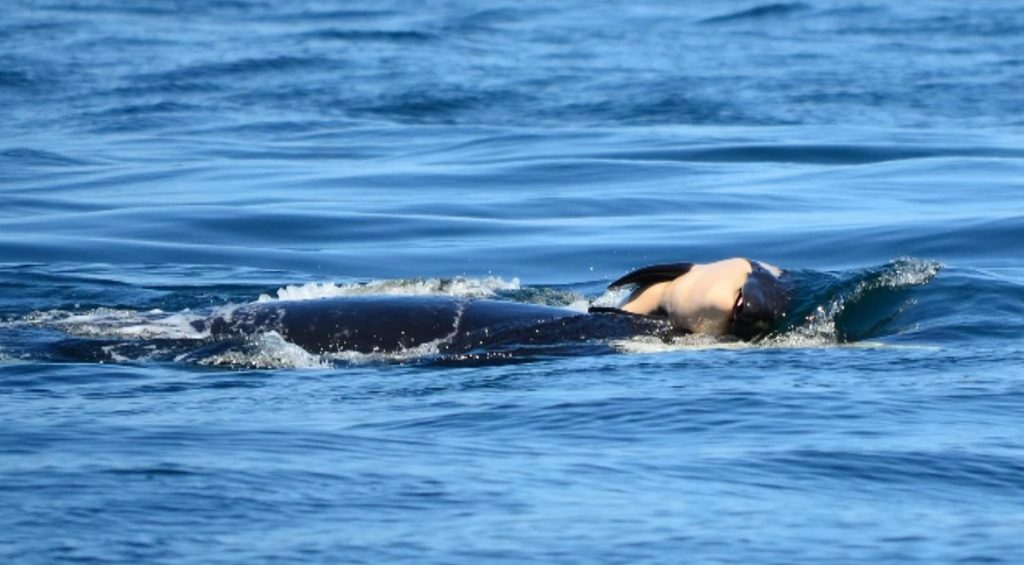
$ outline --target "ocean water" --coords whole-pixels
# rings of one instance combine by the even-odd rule
[[[1024,6],[1014,2],[581,2],[433,2],[12,0],[0,15],[0,559],[8,563],[94,562],[595,563],[673,562],[1022,562],[1024,551]],[[484,297],[578,309],[616,299],[604,286],[629,270],[652,263],[715,260],[736,255],[768,261],[809,279],[787,331],[754,345],[706,338],[628,339],[526,349],[508,357],[447,356],[434,347],[381,355],[313,355],[273,334],[257,335],[242,348],[204,350],[191,322],[247,302],[384,293]]]

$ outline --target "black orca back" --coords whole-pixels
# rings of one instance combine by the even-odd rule
[[[275,331],[288,341],[316,354],[346,351],[366,353],[398,351],[437,341],[442,348],[469,348],[474,340],[581,314],[564,309],[506,301],[433,296],[357,296],[298,301],[274,301],[243,306],[230,314],[213,319],[208,327],[215,336],[243,335]]]

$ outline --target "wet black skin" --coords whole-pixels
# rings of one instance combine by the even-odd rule
[[[663,335],[672,332],[668,322],[623,313],[587,314],[561,308],[498,300],[456,298],[443,296],[360,296],[298,301],[278,301],[246,305],[227,315],[196,323],[196,329],[209,330],[214,338],[227,338],[276,331],[288,341],[316,354],[349,351],[365,353],[398,351],[436,342],[441,353],[465,352],[477,349],[489,350],[526,344],[552,344],[593,340],[626,338],[636,335]]]
[[[751,261],[752,271],[740,292],[740,296],[734,309],[730,328],[733,335],[745,341],[750,341],[762,338],[776,329],[785,317],[792,301],[792,293],[784,281],[776,277],[757,262]]]

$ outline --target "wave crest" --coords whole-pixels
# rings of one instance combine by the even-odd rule
[[[837,288],[830,288],[823,301],[813,305],[811,311],[798,316],[803,322],[771,340],[777,344],[784,344],[790,341],[819,344],[826,344],[860,340],[884,333],[889,323],[912,303],[901,293],[910,288],[927,284],[935,278],[944,266],[940,262],[903,257],[877,268],[865,270],[840,283]]]

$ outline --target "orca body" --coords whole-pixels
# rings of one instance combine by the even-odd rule
[[[623,313],[595,315],[560,308],[500,300],[459,298],[444,296],[353,296],[296,301],[273,301],[242,306],[230,313],[197,325],[197,329],[208,330],[216,338],[251,335],[263,332],[277,332],[286,340],[314,354],[396,352],[433,343],[441,353],[458,353],[476,350],[493,351],[502,347],[625,338],[637,335],[664,334],[673,330],[664,321]]]
[[[625,304],[618,308],[596,307],[585,313],[554,307],[499,300],[436,296],[348,296],[296,301],[271,301],[242,306],[225,315],[195,324],[197,329],[210,332],[214,338],[226,338],[272,332],[313,354],[398,352],[432,344],[440,354],[498,350],[509,347],[629,338],[638,335],[652,335],[666,339],[672,335],[692,333],[756,340],[772,332],[785,314],[791,300],[778,268],[745,259],[730,259],[708,264],[680,263],[649,266],[632,272],[611,283],[610,288],[632,285],[636,287]]]

